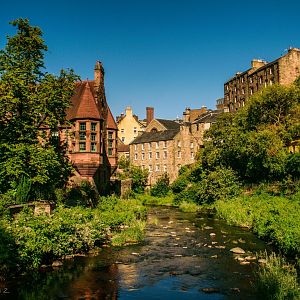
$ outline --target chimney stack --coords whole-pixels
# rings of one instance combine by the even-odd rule
[[[154,108],[152,107],[146,107],[146,124],[148,125],[154,118]]]
[[[99,89],[100,85],[104,85],[104,69],[101,62],[97,60],[94,69],[94,85],[96,92]]]

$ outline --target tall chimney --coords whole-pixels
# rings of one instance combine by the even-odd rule
[[[104,69],[101,62],[97,60],[94,69],[94,84],[95,90],[98,90],[100,86],[100,85],[104,85]]]
[[[152,107],[146,107],[146,124],[148,125],[154,118],[154,108]]]

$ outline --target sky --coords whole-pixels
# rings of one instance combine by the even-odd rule
[[[40,1],[30,0],[14,0],[1,2],[0,15],[0,50],[6,45],[6,35],[15,35],[15,29],[8,22],[17,18],[28,18],[31,24],[41,28],[48,51],[45,56],[46,71],[57,75],[61,69],[71,68],[83,79],[93,79],[94,75],[93,71],[96,60],[101,60],[105,70],[105,85],[107,101],[115,117],[125,110],[126,106],[131,106],[134,113],[144,119],[146,106],[154,107],[156,118],[174,119],[181,116],[186,107],[197,108],[204,106],[214,109],[217,98],[223,97],[223,84],[237,72],[249,69],[252,58],[257,58],[271,61],[285,54],[288,47],[300,47],[300,26],[299,20],[300,0],[279,1],[275,0],[227,1],[217,0],[213,1],[205,0],[92,0],[86,1],[59,0]]]

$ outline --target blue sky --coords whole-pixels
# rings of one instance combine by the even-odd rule
[[[252,58],[260,58],[270,61],[282,55],[289,46],[300,47],[300,25],[299,21],[300,1],[256,0],[247,1],[153,0],[92,0],[88,1],[54,0],[50,1],[16,0],[1,2],[0,17],[0,48],[4,48],[7,34],[12,35],[15,31],[7,22],[20,17],[29,18],[31,24],[41,27],[44,33],[44,38],[49,50],[45,58],[47,71],[57,74],[61,68],[72,68],[84,79],[93,79],[93,70],[96,59],[102,61],[106,72],[105,82],[107,99],[114,115],[119,115],[129,104],[140,118],[145,118],[145,106],[154,106],[156,117],[173,119],[181,115],[185,107],[198,108],[204,105],[214,109],[216,99],[223,96],[223,83],[237,72],[248,68]]]

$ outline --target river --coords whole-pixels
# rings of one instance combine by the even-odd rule
[[[183,213],[175,208],[150,208],[145,241],[142,245],[134,245],[118,248],[109,247],[102,249],[98,256],[78,257],[72,260],[65,261],[62,267],[56,269],[24,275],[14,281],[7,284],[7,288],[0,293],[0,299],[50,300],[55,299],[161,299],[165,300],[186,299],[256,299],[252,283],[254,279],[253,271],[257,266],[257,260],[250,260],[257,252],[266,250],[267,246],[248,230],[229,226],[223,221],[210,216],[191,213]],[[239,247],[247,252],[243,255],[232,254],[229,249]]]

